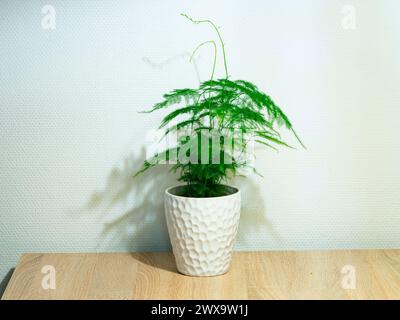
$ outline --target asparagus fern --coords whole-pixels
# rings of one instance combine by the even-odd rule
[[[294,130],[292,124],[280,107],[266,94],[258,89],[256,85],[244,80],[230,80],[226,59],[225,46],[218,28],[211,20],[195,20],[185,14],[181,15],[196,24],[210,24],[216,32],[222,51],[225,74],[223,79],[214,79],[217,56],[217,46],[215,41],[206,41],[200,44],[193,52],[191,59],[198,49],[207,44],[212,44],[214,49],[214,60],[210,80],[201,83],[198,88],[191,88],[177,89],[164,95],[162,101],[154,105],[148,112],[152,112],[163,109],[173,109],[163,119],[160,125],[160,129],[164,129],[166,136],[176,134],[178,138],[175,146],[169,148],[149,159],[145,160],[143,167],[135,174],[137,175],[152,167],[166,162],[173,163],[171,171],[180,173],[178,180],[187,183],[185,196],[196,197],[212,197],[226,194],[227,190],[222,183],[238,173],[239,169],[250,166],[248,162],[241,157],[250,139],[267,147],[275,149],[279,146],[291,147],[281,137],[277,129],[284,127],[292,132],[301,145],[305,147]],[[182,161],[182,152],[184,157],[186,161]]]

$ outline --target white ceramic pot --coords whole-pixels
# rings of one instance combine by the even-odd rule
[[[165,193],[165,208],[167,225],[178,270],[181,273],[192,276],[212,276],[224,274],[229,270],[234,242],[236,237],[240,217],[241,197],[240,192],[237,188],[229,187],[231,194],[219,197],[205,198],[193,198],[180,196],[184,186],[178,186],[167,189]]]

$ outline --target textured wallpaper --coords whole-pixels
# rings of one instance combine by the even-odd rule
[[[304,0],[299,1],[153,1],[2,1],[0,7],[0,282],[15,265],[23,252],[127,251],[148,251],[170,249],[163,213],[163,191],[176,182],[163,166],[132,180],[132,173],[139,167],[145,156],[144,142],[147,133],[156,127],[163,114],[138,114],[158,101],[163,93],[174,88],[195,86],[209,76],[213,53],[206,48],[200,50],[193,65],[188,62],[190,52],[200,43],[213,37],[212,30],[187,23],[178,13],[185,12],[200,18],[211,18],[218,22],[225,40],[230,73],[234,79],[244,78],[256,83],[288,113],[308,150],[257,151],[256,165],[263,177],[253,176],[232,182],[243,190],[243,206],[237,250],[322,249],[400,247],[400,92],[397,87],[400,82],[400,2],[395,0],[375,1]]]

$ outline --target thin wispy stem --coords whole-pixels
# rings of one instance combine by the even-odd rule
[[[210,79],[212,80],[214,76],[216,64],[217,56],[217,47],[215,41],[211,40],[210,41],[206,41],[198,45],[195,49],[190,57],[189,62],[193,62],[192,61],[194,55],[197,51],[199,49],[204,45],[209,43],[213,44],[214,48],[214,59],[212,71]]]
[[[225,45],[222,39],[222,37],[219,31],[219,29],[212,21],[208,19],[204,20],[195,20],[186,14],[182,13],[180,15],[186,18],[192,22],[196,24],[207,23],[211,25],[214,29],[216,32],[220,42],[222,50],[224,63],[225,73],[227,79],[229,76],[227,65],[225,49]]]

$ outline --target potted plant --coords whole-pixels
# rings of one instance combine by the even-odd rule
[[[241,200],[240,190],[236,187],[224,184],[231,178],[245,169],[255,170],[251,160],[253,153],[249,146],[255,142],[274,149],[278,145],[289,147],[281,138],[278,128],[283,126],[292,132],[298,141],[303,145],[295,132],[289,119],[271,98],[250,82],[242,80],[233,80],[229,78],[224,44],[219,30],[211,20],[194,20],[187,15],[181,14],[195,24],[208,24],[214,28],[222,51],[225,74],[224,78],[214,79],[217,56],[217,45],[215,41],[202,42],[194,51],[191,58],[202,45],[211,44],[214,50],[214,60],[210,80],[201,83],[198,88],[191,89],[187,88],[174,90],[164,95],[164,100],[154,105],[150,112],[174,107],[172,111],[164,117],[160,126],[169,142],[165,148],[145,161],[142,169],[138,171],[137,175],[157,165],[164,164],[171,164],[171,171],[179,173],[178,181],[185,183],[165,190],[165,209],[167,225],[178,270],[184,274],[194,276],[213,276],[226,273],[229,269],[233,247],[239,223]]]

